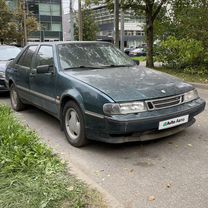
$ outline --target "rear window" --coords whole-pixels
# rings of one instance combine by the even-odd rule
[[[21,50],[20,48],[14,47],[0,47],[0,61],[7,61],[13,59],[18,55]]]
[[[31,67],[32,61],[33,56],[37,48],[37,46],[29,46],[21,56],[18,61],[17,64],[23,66],[27,67]]]

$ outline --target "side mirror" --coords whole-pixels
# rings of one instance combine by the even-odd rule
[[[51,72],[51,66],[49,65],[39,65],[41,66],[37,66],[37,73],[40,74],[47,73]]]
[[[135,65],[140,65],[140,61],[138,60],[132,60],[137,64]]]

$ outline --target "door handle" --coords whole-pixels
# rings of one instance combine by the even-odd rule
[[[34,77],[36,74],[36,69],[32,69],[30,73],[30,77]]]
[[[30,77],[34,77],[35,75],[35,73],[30,73]]]

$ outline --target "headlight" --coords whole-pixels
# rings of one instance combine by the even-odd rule
[[[196,99],[199,97],[198,94],[197,90],[195,89],[193,90],[188,92],[184,94],[184,102],[188,102]]]
[[[144,102],[133,102],[129,103],[110,103],[104,104],[103,109],[104,113],[110,115],[127,114],[143,112],[147,110]]]
[[[5,78],[5,72],[0,71],[0,78]]]

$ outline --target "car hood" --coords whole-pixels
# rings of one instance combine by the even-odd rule
[[[141,66],[137,66],[131,67],[110,68],[87,70],[66,71],[66,73],[83,82],[101,91],[110,97],[116,102],[123,101],[131,101],[151,99],[165,97],[183,93],[193,89],[191,85],[187,84],[176,78],[165,73],[160,72]]]
[[[8,61],[0,61],[0,71],[5,71],[6,69],[6,68]]]

